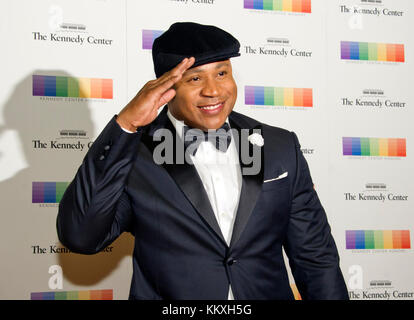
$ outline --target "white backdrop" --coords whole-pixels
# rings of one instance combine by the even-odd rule
[[[127,299],[132,274],[131,261],[133,238],[125,233],[104,251],[91,257],[70,253],[58,242],[55,225],[59,198],[67,182],[71,181],[90,144],[111,118],[133,97],[143,84],[154,77],[150,46],[152,38],[143,39],[144,34],[158,34],[177,21],[191,21],[218,26],[232,33],[241,43],[241,57],[231,59],[239,91],[235,110],[269,124],[296,131],[309,164],[316,189],[326,210],[341,258],[341,267],[352,299],[414,299],[414,258],[411,246],[413,219],[410,204],[414,174],[409,161],[413,131],[411,127],[413,96],[412,36],[414,4],[409,0],[273,0],[180,0],[162,0],[142,1],[125,0],[53,1],[8,0],[0,3],[1,68],[0,115],[0,299]],[[264,105],[245,96],[246,86],[264,87],[277,92],[284,92],[284,99],[272,101],[266,94]],[[299,89],[311,89],[311,106],[304,106],[302,99]],[[354,138],[354,149],[344,155],[347,138]],[[393,150],[393,138],[402,139],[398,153]],[[353,42],[349,60],[343,42]],[[359,155],[361,141],[370,145]],[[404,51],[394,51],[395,44],[403,45]],[[55,81],[73,84],[54,87]]]

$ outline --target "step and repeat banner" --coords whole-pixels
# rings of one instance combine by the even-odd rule
[[[303,153],[308,161],[316,189],[326,210],[341,259],[341,266],[351,299],[362,300],[414,299],[414,256],[412,246],[414,219],[411,215],[414,168],[410,161],[414,96],[411,86],[413,81],[413,37],[408,34],[414,27],[414,2],[407,0],[164,0],[141,1],[127,0],[52,1],[8,0],[0,3],[0,36],[2,40],[0,89],[0,299],[127,299],[132,273],[133,236],[126,233],[97,255],[76,255],[59,243],[56,232],[56,218],[60,199],[93,141],[111,118],[118,113],[145,83],[154,78],[151,50],[153,41],[176,21],[190,21],[218,26],[232,33],[241,43],[241,57],[232,59],[234,75],[238,85],[238,97],[235,110],[263,122],[293,131],[298,135]],[[300,295],[290,274],[292,289],[298,300]]]

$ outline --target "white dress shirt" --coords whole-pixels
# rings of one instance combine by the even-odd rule
[[[211,142],[207,141],[201,142],[195,155],[190,155],[192,161],[200,177],[211,204],[214,213],[223,236],[228,245],[230,245],[234,223],[239,202],[242,182],[241,168],[240,167],[238,154],[233,138],[226,152],[219,151]],[[184,125],[185,126],[184,122],[176,119],[168,110],[167,114],[174,126],[181,139]],[[230,285],[229,289],[228,300],[234,300]],[[122,128],[125,132],[129,131]]]

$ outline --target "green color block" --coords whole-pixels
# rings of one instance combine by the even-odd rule
[[[56,96],[59,97],[67,97],[68,95],[68,79],[67,77],[63,77],[57,76],[56,79]]]
[[[279,106],[283,106],[284,104],[284,88],[274,88],[274,105]]]
[[[383,232],[380,230],[375,230],[374,233],[374,243],[375,249],[382,249],[384,248],[383,237]]]
[[[273,10],[273,0],[263,0],[263,9],[266,10]]]
[[[374,231],[372,230],[366,230],[365,233],[365,249],[375,249],[374,240]]]
[[[78,293],[78,291],[71,291],[67,292],[67,300],[79,300]]]
[[[55,300],[67,300],[67,292],[55,292]]]
[[[360,42],[359,45],[359,56],[360,60],[368,60],[369,55],[368,54],[368,43],[364,42]]]
[[[79,86],[78,79],[74,78],[68,78],[68,97],[79,97]]]
[[[370,151],[370,156],[379,156],[379,140],[375,138],[371,138],[369,139],[370,141],[369,145]]]
[[[274,105],[274,91],[273,87],[264,87],[264,105],[268,105],[270,106]]]
[[[68,185],[68,183],[66,182],[57,182],[56,185],[56,203],[60,203],[61,200],[66,189]]]
[[[370,156],[370,139],[368,138],[362,138],[360,139],[361,147],[361,155],[364,156]]]
[[[283,0],[273,0],[273,10],[278,11],[282,11],[283,9]]]
[[[368,59],[371,61],[377,61],[378,57],[378,53],[377,44],[375,43],[368,43]]]

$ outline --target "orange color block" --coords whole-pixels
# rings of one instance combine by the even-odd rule
[[[101,290],[91,290],[90,293],[90,300],[101,300]]]
[[[295,12],[302,12],[302,0],[292,0],[292,11]]]
[[[113,80],[111,79],[102,79],[102,98],[105,99],[113,99]]]
[[[294,106],[303,106],[303,89],[297,88],[296,88],[292,91],[294,91]]]
[[[388,156],[393,157],[397,156],[398,155],[397,148],[397,139],[390,138],[389,140],[388,138]]]
[[[95,98],[100,99],[102,98],[102,79],[91,79],[91,98]]]
[[[401,230],[393,230],[392,233],[393,248],[396,249],[400,249],[401,247]]]
[[[387,43],[386,48],[387,61],[391,62],[395,62],[395,45],[393,44],[388,44]]]

